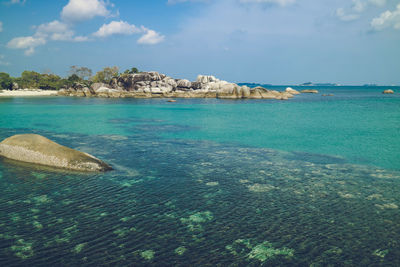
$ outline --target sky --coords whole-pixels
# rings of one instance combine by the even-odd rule
[[[95,72],[107,66],[119,66],[121,71],[133,67],[146,71],[157,71],[173,77],[195,80],[198,74],[212,75],[231,82],[248,82],[278,84],[297,84],[307,82],[330,82],[350,85],[365,84],[400,85],[400,0],[148,0],[144,1],[128,0],[0,0],[0,72],[6,72],[18,77],[24,69],[40,72],[50,72],[66,77],[71,65],[90,67]]]

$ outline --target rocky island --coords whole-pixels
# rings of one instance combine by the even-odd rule
[[[89,154],[72,149],[58,144],[42,136],[35,134],[24,134],[20,135],[15,135],[3,140],[0,144],[0,156],[19,161],[54,167],[80,171],[103,171],[112,170],[111,166]]]
[[[60,90],[58,94],[64,96],[94,97],[115,98],[122,98],[126,97],[135,98],[208,98],[231,99],[271,99],[286,100],[299,93],[296,90],[289,88],[285,91],[281,92],[260,87],[250,88],[247,86],[242,86],[215,78],[214,76],[199,75],[196,80],[192,82],[185,79],[175,79],[163,74],[154,71],[150,72],[145,72],[130,74],[122,74],[121,76],[113,78],[108,84],[104,83],[94,83],[89,86],[82,83],[75,83],[69,88]]]

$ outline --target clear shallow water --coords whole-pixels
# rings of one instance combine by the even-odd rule
[[[398,96],[383,96],[380,89],[351,91],[347,88],[327,88],[334,91],[335,97],[304,95],[290,101],[222,101],[213,99],[181,100],[173,104],[160,100],[57,98],[27,99],[0,99],[0,139],[19,133],[36,132],[60,143],[92,154],[112,164],[116,170],[103,174],[88,174],[70,173],[0,159],[0,266],[23,265],[148,265],[283,265],[306,266],[313,265],[399,265],[400,206],[399,144],[400,100]]]

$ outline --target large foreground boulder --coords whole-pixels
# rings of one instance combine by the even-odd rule
[[[35,134],[24,134],[22,135],[15,135],[4,140],[0,144],[0,156],[15,160],[49,166],[80,171],[105,171],[113,169],[109,165],[93,156],[58,144],[42,136]]]

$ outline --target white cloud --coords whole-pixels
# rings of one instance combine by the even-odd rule
[[[381,7],[385,5],[386,5],[386,0],[352,0],[352,5],[348,12],[347,10],[346,12],[344,8],[338,8],[336,11],[336,15],[340,20],[345,21],[352,21],[357,19],[360,18],[360,14],[364,12],[370,5]]]
[[[165,36],[161,35],[155,31],[153,30],[147,29],[143,27],[146,33],[137,41],[137,43],[142,44],[147,44],[152,45],[157,44],[161,42],[165,39]]]
[[[277,4],[282,6],[286,6],[292,4],[296,2],[296,0],[240,0],[241,3],[264,3]]]
[[[36,30],[35,36],[53,40],[61,41],[65,41],[72,40],[74,35],[74,31],[70,30],[68,25],[64,23],[57,20],[51,22],[42,24],[37,27],[37,32]]]
[[[380,14],[380,16],[375,18],[371,21],[371,26],[376,30],[382,30],[389,27],[393,27],[395,29],[400,30],[400,5],[399,3],[394,11],[392,11],[388,10]]]
[[[336,15],[340,20],[345,21],[352,21],[358,19],[360,17],[359,14],[346,14],[345,10],[342,8],[338,8],[336,11]]]
[[[3,24],[0,20],[0,32],[4,31],[3,30]]]
[[[75,36],[75,32],[74,31],[70,29],[70,25],[59,21],[58,20],[54,20],[54,21],[47,23],[42,24],[37,27],[36,28],[36,32],[34,35],[35,37],[39,37],[43,38],[47,40],[62,41],[74,41],[78,42],[87,41],[89,40],[89,38],[84,36]]]
[[[101,0],[69,0],[68,4],[64,7],[61,13],[61,17],[66,21],[77,22],[91,19],[97,16],[103,16],[103,17],[107,16],[111,13],[107,8],[107,3]]]
[[[386,5],[386,0],[369,0],[370,3],[375,5],[378,6],[382,7],[382,6]]]
[[[86,36],[77,36],[73,38],[73,41],[76,42],[83,42],[91,40]]]
[[[27,1],[25,0],[11,0],[11,1],[7,3],[9,4],[23,4]]]
[[[45,39],[41,37],[28,36],[26,37],[19,37],[15,38],[8,42],[7,46],[8,48],[17,49],[21,49],[25,50],[24,54],[28,56],[33,54],[37,46],[43,45],[47,42],[46,41]]]
[[[122,35],[131,35],[133,34],[142,32],[142,30],[138,28],[134,25],[129,24],[128,22],[120,21],[113,21],[108,24],[103,24],[99,29],[97,32],[93,33],[94,36],[99,37],[108,37],[108,36],[117,34]]]
[[[39,46],[44,45],[50,40],[57,41],[64,41],[79,42],[88,41],[90,38],[83,36],[75,36],[75,32],[68,27],[70,26],[66,24],[57,20],[51,22],[42,24],[36,27],[36,31],[33,36],[19,37],[15,38],[8,42],[7,47],[14,49],[21,49],[25,50],[24,52],[27,56],[31,55],[35,52],[35,48]]]
[[[189,2],[208,2],[211,0],[168,0],[167,3],[167,4],[171,4],[171,5],[180,3]]]

